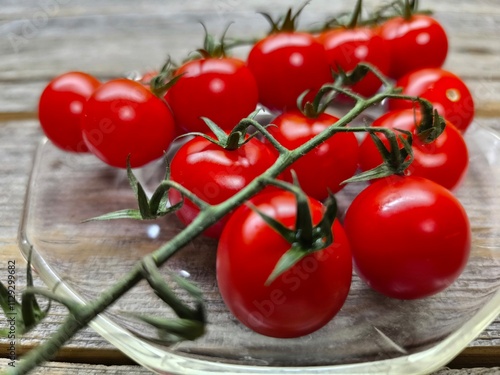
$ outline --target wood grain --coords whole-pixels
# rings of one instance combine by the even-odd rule
[[[159,0],[138,2],[130,0],[116,2],[91,0],[87,1],[69,0],[50,1],[28,0],[21,2],[3,0],[1,4],[0,23],[0,202],[0,277],[6,274],[7,260],[15,260],[19,264],[18,283],[24,286],[23,261],[17,246],[17,230],[23,207],[25,190],[35,147],[41,136],[36,119],[38,97],[45,84],[54,76],[68,70],[85,70],[105,80],[136,70],[143,71],[158,68],[169,54],[178,59],[201,44],[202,28],[195,24],[202,18],[210,30],[220,32],[230,20],[237,21],[231,27],[231,35],[242,36],[261,33],[267,25],[254,11],[261,10],[275,11],[290,5],[290,1],[259,1],[245,2],[240,0],[202,1]],[[438,2],[422,1],[422,6],[433,8],[450,35],[450,53],[445,66],[463,77],[473,93],[477,106],[477,122],[500,130],[500,10],[497,0],[483,0],[475,2],[445,0]],[[70,341],[60,353],[58,359],[62,361],[129,365],[131,361],[90,329],[84,329]],[[500,320],[499,318],[451,363],[451,367],[500,366]],[[122,373],[143,374],[150,373],[136,366],[93,366],[63,363],[50,363],[36,371],[40,374],[117,374]],[[56,305],[47,320],[24,338],[20,352],[38,344],[63,320],[65,309]],[[349,5],[325,0],[313,0],[304,12],[303,25],[308,25],[326,17],[325,8],[332,14]],[[498,373],[499,369],[478,369],[467,370],[442,370],[438,375],[452,375]],[[0,339],[0,353],[6,353],[6,342]],[[368,8],[380,1],[365,1]],[[36,285],[43,285],[37,278]]]

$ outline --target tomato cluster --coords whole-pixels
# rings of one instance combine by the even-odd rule
[[[393,94],[384,106],[385,113],[370,124],[373,129],[387,129],[396,135],[396,147],[386,134],[373,131],[362,140],[349,131],[338,132],[284,169],[277,179],[300,185],[308,204],[292,189],[269,187],[206,230],[204,234],[218,239],[217,278],[221,294],[228,307],[241,322],[261,334],[278,337],[297,337],[317,330],[337,315],[348,295],[353,270],[375,290],[390,297],[406,299],[423,298],[444,290],[460,275],[468,259],[471,238],[467,215],[452,192],[463,179],[468,167],[468,151],[462,135],[473,120],[474,104],[468,88],[458,76],[441,68],[448,53],[448,37],[437,20],[428,15],[415,13],[406,0],[403,14],[386,17],[379,13],[375,23],[360,22],[360,0],[350,22],[318,32],[295,31],[295,22],[300,11],[273,24],[272,32],[252,45],[246,60],[228,56],[222,47],[203,50],[199,57],[173,68],[169,64],[151,80],[151,84],[121,78],[102,83],[88,74],[73,71],[55,78],[40,95],[39,121],[47,137],[57,146],[71,152],[90,152],[113,167],[140,167],[164,155],[177,135],[194,134],[172,157],[169,177],[212,206],[231,198],[278,161],[279,155],[270,137],[289,150],[298,148],[341,121],[328,111],[339,102],[344,106],[377,94],[384,84],[383,75],[401,89],[401,95]],[[343,224],[338,218],[325,226],[324,219],[329,211],[322,202],[343,188],[346,181],[361,171],[373,171],[381,166],[394,169],[395,176],[377,178],[356,196],[344,215]],[[259,106],[266,108],[273,117],[267,138],[250,136],[236,126]],[[422,125],[425,110],[414,97],[426,99],[444,119],[446,127],[435,140]],[[175,214],[187,225],[199,215],[200,207],[175,189],[168,191],[172,206],[182,202]],[[318,105],[336,80],[344,80],[361,62],[373,67],[365,76],[349,83],[341,94],[329,96],[327,105]],[[268,279],[289,249],[305,251],[274,279]],[[401,162],[414,161],[403,171],[389,161],[390,155],[405,149]],[[319,242],[311,240],[312,233],[320,233]],[[276,230],[270,223],[280,224],[282,231]],[[314,243],[320,248],[306,249]]]

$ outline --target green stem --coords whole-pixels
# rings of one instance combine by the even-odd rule
[[[361,14],[362,6],[362,0],[357,0],[354,10],[348,25],[347,26],[348,29],[355,29],[358,24],[359,19]]]
[[[384,92],[380,93],[369,99],[359,99],[351,110],[337,122],[315,137],[294,150],[288,150],[281,146],[275,145],[280,153],[275,163],[265,172],[236,194],[224,202],[214,206],[206,206],[193,221],[178,234],[150,255],[158,267],[162,265],[172,256],[213,224],[264,188],[270,179],[274,178],[295,161],[338,132],[350,131],[344,127],[351,122],[366,109],[395,94],[393,86],[388,86]],[[25,374],[47,360],[53,357],[57,351],[61,347],[75,334],[89,323],[99,314],[103,312],[140,281],[144,278],[142,259],[133,267],[131,271],[93,301],[71,312],[67,319],[46,342],[32,350],[17,363],[15,367],[7,370],[5,374]],[[256,128],[264,130],[264,134],[274,144],[274,139],[261,125],[254,121]],[[334,89],[341,89],[333,84]]]

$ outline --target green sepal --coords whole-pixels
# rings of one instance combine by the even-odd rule
[[[361,17],[362,5],[362,0],[357,0],[356,3],[355,7],[350,20],[349,24],[345,26],[349,29],[353,29],[356,28],[358,24]]]
[[[149,256],[143,259],[142,264],[142,274],[157,296],[172,309],[178,318],[163,318],[126,312],[124,314],[131,316],[148,324],[158,329],[159,339],[146,338],[151,341],[170,344],[185,340],[193,340],[200,337],[205,333],[206,317],[203,298],[201,290],[195,285],[189,281],[173,273],[170,276],[176,284],[194,298],[195,306],[194,308],[183,302],[171,288],[160,273],[153,257]]]
[[[174,75],[176,70],[178,66],[173,62],[169,56],[157,75],[151,79],[150,84],[150,89],[153,94],[159,98],[163,98],[165,94],[170,88],[176,84],[178,80],[182,77],[184,73],[176,75]]]
[[[246,205],[261,217],[266,224],[270,226],[274,230],[282,236],[287,242],[291,243],[295,242],[296,236],[294,230],[290,229],[285,226],[280,222],[264,213],[253,205],[253,204],[247,201]]]
[[[269,14],[262,12],[258,12],[270,23],[271,29],[268,34],[271,34],[281,32],[291,32],[296,31],[297,27],[298,17],[305,7],[309,4],[311,0],[307,0],[299,7],[294,14],[292,8],[288,9],[284,17],[280,17],[275,21]]]
[[[179,299],[163,278],[158,269],[152,257],[146,257],[143,261],[143,275],[157,296],[169,306],[175,312],[178,317],[185,319],[193,319],[205,322],[205,314],[203,306],[203,301],[201,292],[196,286],[185,279],[180,282],[181,277],[173,277],[179,286],[195,299],[196,305],[195,309],[192,308]]]
[[[277,263],[271,274],[266,281],[265,285],[269,285],[278,277],[292,267],[304,257],[316,251],[320,251],[331,245],[334,240],[332,229],[331,229],[337,214],[337,206],[336,201],[333,195],[330,193],[325,203],[326,209],[322,219],[316,226],[313,226],[311,220],[311,238],[310,243],[305,243],[303,239],[293,243],[290,249],[283,254]],[[294,236],[300,237],[301,233],[296,231]]]
[[[209,118],[203,117],[201,118],[213,133],[215,137],[212,137],[204,133],[198,132],[193,132],[187,133],[178,137],[195,136],[199,136],[227,150],[234,150],[238,149],[247,143],[259,133],[256,132],[247,136],[249,126],[253,124],[255,116],[261,111],[257,110],[250,114],[247,118],[242,119],[228,134]]]
[[[374,168],[356,175],[342,182],[342,184],[367,181],[387,177],[396,174],[404,174],[404,172],[413,161],[412,138],[411,132],[399,129],[392,130],[383,128],[367,128],[369,135],[374,142],[383,160],[382,164]],[[384,133],[390,144],[389,150],[377,135],[378,132]],[[401,133],[396,135],[395,131]],[[398,144],[401,143],[401,148]]]
[[[196,320],[177,318],[162,318],[154,316],[146,315],[130,312],[123,312],[124,315],[130,316],[148,324],[159,330],[158,335],[162,340],[151,340],[159,343],[172,344],[186,340],[194,340],[202,336],[205,332],[205,323]]]
[[[337,216],[338,208],[336,200],[333,194],[329,191],[329,195],[324,204],[326,208],[325,212],[320,222],[313,228],[313,232],[314,238],[321,241],[321,243],[317,243],[315,247],[319,248],[328,246],[332,244],[334,240],[333,232],[331,229],[334,222]]]
[[[172,206],[168,206],[168,194],[169,188],[168,184],[160,183],[149,200],[144,189],[136,177],[130,165],[129,157],[127,160],[127,174],[129,183],[136,197],[138,205],[138,209],[125,209],[105,214],[85,220],[82,222],[111,220],[122,219],[149,220],[153,220],[176,211],[182,207],[183,200]],[[170,177],[170,168],[167,160],[165,160],[166,164],[166,173],[163,181],[168,181]]]
[[[308,101],[304,102],[306,96],[311,90],[305,90],[297,99],[297,107],[304,116],[308,118],[316,118],[320,115],[325,112],[328,107],[332,102],[338,93],[333,88],[328,85],[325,85],[319,90],[313,99],[313,101]]]
[[[298,244],[292,244],[292,247],[284,253],[278,261],[275,267],[265,283],[266,286],[268,286],[278,277],[285,272],[291,268],[298,262],[307,255],[311,253]]]
[[[422,142],[426,143],[430,143],[437,139],[441,135],[444,130],[446,126],[446,122],[443,117],[439,115],[438,111],[434,109],[432,104],[426,100],[420,98],[419,102],[421,107],[421,111],[422,117],[420,122],[417,127],[417,135]]]
[[[329,191],[329,196],[325,203],[326,209],[320,222],[314,226],[313,223],[307,195],[301,190],[298,184],[297,177],[292,169],[293,184],[278,180],[270,179],[269,183],[292,193],[296,196],[297,202],[297,210],[295,228],[291,229],[287,228],[280,222],[264,213],[247,201],[247,205],[263,219],[267,224],[287,241],[292,246],[282,256],[272,271],[265,284],[268,285],[284,272],[288,270],[305,256],[313,252],[322,250],[332,244],[334,240],[332,230],[332,226],[337,214],[337,205],[334,197]]]
[[[415,14],[421,14],[432,15],[433,12],[430,10],[419,10],[418,0],[395,0],[391,2],[384,4],[376,10],[370,20],[363,24],[368,24],[381,23],[386,20],[396,17],[402,17],[406,20],[410,20]]]
[[[226,57],[226,48],[225,41],[226,35],[231,23],[226,26],[220,39],[218,40],[211,34],[208,31],[204,23],[200,22],[204,30],[204,38],[203,47],[196,50],[196,51],[203,59],[214,58],[222,58]]]
[[[365,63],[359,63],[352,71],[346,72],[337,64],[337,70],[333,72],[335,81],[340,79],[342,85],[351,86],[357,83],[363,79],[369,72],[373,70],[373,69],[369,64]]]
[[[0,305],[7,319],[11,316],[16,316],[16,334],[21,336],[28,332],[32,329],[46,317],[51,306],[51,302],[50,299],[47,306],[43,311],[40,307],[34,294],[27,294],[23,293],[20,304],[16,299],[9,299],[9,295],[8,288],[0,281]],[[31,268],[31,256],[32,248],[30,250],[27,261],[27,271],[26,275],[27,279],[27,288],[33,287],[33,280]],[[0,332],[3,336],[9,334],[9,329],[1,329]]]

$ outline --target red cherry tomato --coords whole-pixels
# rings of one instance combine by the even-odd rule
[[[415,14],[408,19],[401,17],[397,17],[390,19],[383,23],[379,29],[380,35],[386,42],[389,47],[390,76],[397,79],[414,70],[426,68],[437,68],[441,67],[446,59],[448,51],[448,39],[445,31],[439,22],[429,15]]]
[[[338,71],[339,66],[346,72],[352,71],[359,63],[364,62],[368,63],[379,69],[382,74],[387,75],[389,70],[388,48],[386,43],[373,29],[366,27],[358,27],[354,28],[341,28],[329,30],[324,32],[320,35],[318,40],[323,44],[326,51],[329,64],[333,70]],[[353,91],[367,97],[373,96],[381,86],[382,82],[371,71],[362,80],[351,87]]]
[[[402,94],[421,97],[430,101],[443,117],[457,127],[460,131],[464,132],[472,122],[474,115],[474,102],[471,94],[467,86],[459,77],[452,73],[439,68],[430,68],[415,71],[406,75],[397,81],[396,86],[403,88]],[[389,109],[394,109],[413,108],[414,104],[410,101],[398,100],[391,100],[389,103]]]
[[[352,274],[352,263],[349,245],[343,229],[337,220],[333,224],[334,243],[325,249],[312,253],[301,260],[266,287],[265,283],[279,259],[291,246],[283,237],[262,220],[260,216],[247,206],[241,206],[232,215],[223,232],[218,244],[216,266],[218,286],[223,299],[229,309],[239,321],[258,333],[269,336],[283,338],[297,337],[308,334],[320,328],[331,320],[338,312],[346,300],[350,286]],[[257,195],[251,201],[257,208],[289,228],[294,230],[297,210],[295,197],[291,192],[275,191]],[[310,198],[309,205],[314,223],[317,224],[321,218],[324,208],[320,202]]]
[[[392,176],[371,184],[356,197],[347,211],[344,224],[352,249],[354,263],[357,274],[375,290],[387,296],[402,299],[414,299],[426,297],[437,293],[448,287],[458,278],[465,266],[470,252],[471,234],[468,218],[460,202],[444,187],[424,178],[413,176]]]
[[[170,88],[165,97],[173,112],[177,126],[188,132],[211,132],[201,117],[209,118],[224,130],[229,131],[242,119],[246,117],[255,110],[258,103],[258,90],[254,77],[243,61],[233,58],[206,58],[187,62],[176,71],[175,75],[181,75],[180,79]]]
[[[127,158],[130,154],[130,163],[132,167],[139,167],[163,156],[165,151],[169,148],[175,134],[173,117],[167,105],[154,95],[141,83],[126,79],[117,79],[105,83],[94,92],[85,105],[82,126],[84,140],[91,152],[107,164],[117,167],[125,168]]]
[[[226,200],[235,194],[270,167],[274,162],[276,157],[270,148],[255,138],[235,150],[227,150],[201,137],[196,137],[182,146],[173,157],[171,164],[171,179],[179,183],[205,201],[210,204],[217,204]],[[179,219],[187,226],[199,213],[198,207],[188,199],[185,199],[184,204],[176,213]],[[219,237],[227,217],[212,226],[203,233],[207,236],[215,238]],[[175,205],[182,200],[179,192],[173,189],[169,193],[170,202]]]
[[[465,175],[468,167],[469,160],[467,147],[462,135],[451,123],[447,122],[444,132],[433,142],[429,143],[422,142],[417,134],[416,123],[418,124],[421,117],[420,112],[416,112],[411,109],[390,111],[373,122],[372,127],[383,127],[391,129],[409,130],[413,136],[412,146],[414,159],[409,168],[405,171],[407,175],[413,175],[428,178],[451,190],[457,187]],[[360,147],[359,160],[361,169],[366,171],[375,167],[382,163],[382,158],[374,142],[370,137],[366,137]],[[378,136],[388,147],[389,143],[384,135],[380,134]]]
[[[82,110],[85,103],[90,96],[101,84],[97,79],[90,75],[82,72],[67,72],[53,79],[46,87],[42,93],[39,102],[38,113],[40,124],[44,133],[51,141],[56,146],[66,151],[75,152],[88,152],[88,149],[83,140],[80,123],[81,125]]]
[[[311,34],[295,32],[277,32],[266,37],[255,44],[248,55],[248,66],[254,75],[258,86],[260,103],[271,110],[295,109],[297,105],[297,99],[304,91],[309,90],[313,93],[326,83],[332,81],[330,70],[323,46]]]
[[[354,133],[338,133],[293,163],[280,177],[287,181],[292,182],[291,170],[295,170],[301,187],[307,195],[319,200],[323,200],[328,197],[328,190],[334,193],[342,189],[341,182],[353,176],[358,166],[358,143]],[[283,113],[272,121],[273,126],[268,128],[272,135],[284,146],[289,149],[294,149],[303,144],[339,120],[337,117],[324,113],[315,118],[310,118],[296,110]]]

